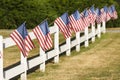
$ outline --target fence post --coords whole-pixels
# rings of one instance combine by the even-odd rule
[[[55,22],[54,24],[54,28],[55,26],[56,31],[54,35],[54,47],[56,54],[56,56],[54,58],[54,62],[57,63],[59,62],[59,29],[57,25],[56,24]]]
[[[70,46],[71,48],[70,41],[70,37],[66,39],[66,43],[68,51],[67,49],[66,54],[68,56],[72,55],[71,54],[71,51]]]
[[[79,52],[80,50],[80,32],[77,32],[76,35],[76,42],[77,40],[76,51]]]
[[[44,63],[40,64],[40,71],[45,72],[45,51],[43,51],[43,50],[40,46],[40,57],[42,57],[43,62]]]
[[[21,64],[23,68],[24,72],[19,76],[21,76],[21,80],[27,80],[27,57],[24,57],[23,53],[21,51]]]
[[[0,80],[3,80],[3,38],[4,37],[0,36]]]
[[[98,34],[97,35],[99,39],[101,36],[101,24],[97,24],[97,28]]]
[[[87,28],[86,26],[84,31],[86,40],[85,41],[85,47],[88,47],[89,46],[88,35],[88,26]]]
[[[102,23],[102,32],[105,33],[106,33],[106,24],[104,20]]]
[[[92,38],[92,42],[95,42],[95,24],[92,24],[92,33],[93,37]]]

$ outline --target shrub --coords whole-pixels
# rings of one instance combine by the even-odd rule
[[[40,0],[1,0],[0,6],[0,28],[3,29],[11,29],[15,28],[25,21],[26,21],[27,27],[28,28],[33,28],[37,25],[41,23],[46,17],[49,23],[49,24],[54,21],[54,20],[65,12],[67,11],[70,14],[74,12],[77,8],[80,12],[82,11],[86,8],[88,7],[88,8],[92,6],[94,3],[95,7],[97,7],[101,8],[105,6],[105,5],[109,6],[113,4],[115,4],[116,7],[118,12],[118,15],[120,15],[120,9],[119,5],[120,3],[117,3],[117,0],[97,0],[99,1],[93,0],[75,0],[77,1],[71,0]],[[107,26],[112,27],[118,27],[120,26],[119,21],[120,23],[120,19],[116,19],[118,20],[108,22],[107,25]]]

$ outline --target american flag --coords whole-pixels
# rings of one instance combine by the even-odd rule
[[[94,8],[94,6],[90,7],[90,9],[88,11],[89,16],[90,14],[89,19],[91,24],[95,24],[96,16]]]
[[[112,18],[113,19],[117,19],[118,17],[117,12],[114,5],[110,6],[109,10],[110,8],[110,14]]]
[[[112,20],[114,17],[112,7],[111,6],[107,9],[109,9],[109,14]]]
[[[80,29],[80,30],[84,30],[86,26],[83,25],[85,25],[83,20],[81,16],[81,13],[80,15],[80,19],[78,21]]]
[[[84,26],[85,27],[89,27],[90,26],[89,17],[88,10],[86,8],[81,14],[82,20],[83,18]]]
[[[34,33],[42,49],[45,51],[51,48],[52,46],[52,40],[50,36],[50,31],[48,27],[48,23],[46,19],[45,21],[44,21],[33,29],[33,33]]]
[[[74,32],[78,32],[84,29],[83,23],[81,17],[80,19],[80,14],[78,10],[76,10],[70,17],[69,15],[70,22],[72,26],[72,28]]]
[[[102,22],[101,11],[98,7],[96,10],[96,16],[97,14],[96,18],[96,22],[99,24]]]
[[[55,22],[58,26],[60,30],[63,34],[65,38],[69,38],[71,35],[71,28],[70,30],[71,26],[68,16],[68,13],[67,12],[65,13],[60,17],[55,20]]]
[[[104,12],[104,8],[101,8],[101,19],[102,21],[106,21],[106,12]]]
[[[109,10],[107,6],[104,6],[104,11],[106,14],[106,21],[109,21],[111,18],[109,12]]]
[[[34,48],[35,47],[29,35],[28,34],[27,30],[26,29],[25,22],[21,25],[15,30],[10,34],[10,36],[17,45],[22,53],[23,53],[24,57],[27,56],[28,56],[28,52]]]

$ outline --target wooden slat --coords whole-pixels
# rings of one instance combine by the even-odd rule
[[[11,79],[12,78],[16,76],[22,74],[20,73],[24,72],[23,67],[22,65],[17,65],[19,66],[16,66],[8,70],[4,71],[5,76],[5,80]]]
[[[35,40],[36,38],[33,32],[29,32],[30,37],[33,41],[34,38]]]
[[[16,45],[14,41],[9,37],[10,38],[7,38],[3,39],[3,46],[4,44],[3,48],[6,48]]]
[[[55,57],[57,54],[56,55],[56,50],[52,50],[46,53],[46,61],[50,59]]]
[[[28,63],[28,68],[26,69],[30,69],[38,65],[39,65],[44,62],[43,57],[44,56],[38,56],[30,60],[29,59],[27,65]]]
[[[52,34],[56,32],[56,28],[53,26],[51,27],[50,28],[50,34]]]
[[[88,35],[88,39],[92,38],[93,36],[92,32],[91,31]]]
[[[68,49],[66,44],[63,44],[65,45],[60,46],[60,54],[67,50],[68,50]]]
[[[80,43],[84,42],[86,40],[85,36],[81,36],[83,37],[80,37]]]

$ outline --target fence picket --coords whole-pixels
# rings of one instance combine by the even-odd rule
[[[66,39],[66,43],[67,47],[66,56],[70,56],[71,54],[71,48],[70,50],[71,46],[70,41],[70,37]]]
[[[97,24],[98,35],[97,35],[99,39],[101,36],[101,24]]]
[[[22,80],[27,80],[27,57],[24,57],[22,51],[21,54],[21,64],[23,67],[24,72],[20,75],[21,79]]]
[[[54,23],[54,28],[55,26],[56,31],[54,35],[54,48],[56,51],[56,56],[54,58],[54,62],[57,63],[59,62],[59,29],[56,23]]]
[[[77,40],[76,51],[79,52],[80,50],[80,32],[77,32],[76,35],[76,42]]]
[[[95,42],[95,24],[92,24],[91,29],[92,27],[92,33],[93,37],[92,38],[92,42]]]
[[[102,23],[102,32],[105,33],[106,33],[106,24],[104,20]]]
[[[88,27],[85,27],[84,33],[85,35],[86,40],[85,43],[85,47],[88,47],[89,46],[88,37]]]
[[[44,52],[40,46],[40,58],[42,56],[43,57],[42,61],[43,61],[41,65],[40,63],[40,71],[45,72],[45,59],[46,61],[45,57],[46,55],[45,54],[45,50]]]

